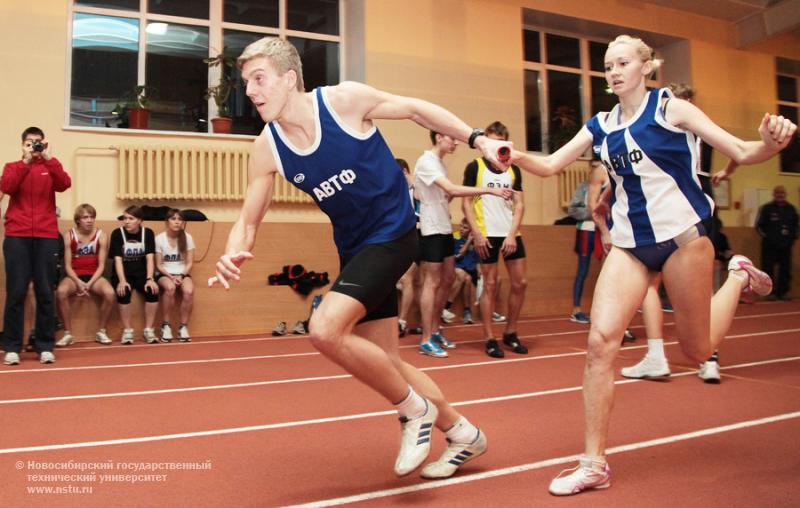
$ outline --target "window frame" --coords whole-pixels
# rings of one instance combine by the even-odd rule
[[[796,112],[796,118],[800,121],[800,73],[796,74],[791,74],[784,72],[779,72],[776,59],[775,83],[776,103],[776,114],[781,106],[786,107],[795,108]],[[797,102],[781,100],[778,96],[777,83],[779,76],[789,77],[795,80]],[[782,156],[784,152],[781,152],[778,156],[778,165],[779,175],[786,176],[800,177],[800,172],[783,171],[783,163]],[[796,139],[799,134],[795,133],[796,138],[794,142],[800,143],[800,140]]]
[[[211,129],[210,119],[217,115],[217,108],[213,99],[208,99],[208,113],[207,132],[197,132],[143,129],[126,129],[75,125],[71,125],[73,31],[74,17],[76,13],[139,19],[139,32],[137,64],[137,85],[146,85],[146,65],[147,43],[146,30],[148,22],[162,22],[204,27],[209,29],[208,56],[213,57],[222,50],[224,30],[235,30],[277,36],[285,40],[292,37],[338,43],[339,83],[343,80],[347,63],[345,46],[346,42],[346,12],[345,5],[348,0],[338,0],[339,35],[333,35],[288,29],[288,15],[287,0],[278,0],[279,20],[278,27],[268,27],[223,21],[224,9],[224,0],[209,0],[209,16],[207,20],[202,19],[160,14],[147,13],[148,0],[139,0],[139,11],[109,8],[81,6],[70,0],[68,6],[65,80],[67,92],[65,96],[64,115],[64,130],[87,130],[123,134],[127,132],[139,134],[144,133],[163,133],[180,136],[218,136],[228,138],[254,138],[258,134],[214,134]],[[218,82],[222,69],[218,66],[209,68],[208,79],[209,86]]]
[[[550,153],[548,149],[550,109],[549,104],[549,75],[547,71],[554,71],[580,75],[581,124],[586,124],[591,118],[591,77],[599,77],[605,80],[605,73],[591,70],[589,43],[593,42],[607,45],[611,41],[597,37],[589,37],[566,31],[553,30],[542,26],[522,24],[523,46],[522,50],[523,68],[523,88],[524,86],[524,72],[530,70],[539,72],[540,119],[542,136],[542,151],[534,151],[525,149],[531,153],[545,155]],[[547,34],[573,38],[579,41],[580,68],[567,67],[547,63],[547,55],[546,38]],[[539,33],[540,62],[533,62],[525,60],[524,42],[524,31],[535,31]],[[660,74],[657,74],[657,79],[646,79],[646,87],[660,87]],[[527,119],[527,104],[525,108]]]

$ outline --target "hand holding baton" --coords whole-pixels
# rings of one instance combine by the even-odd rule
[[[506,146],[503,146],[497,149],[497,156],[498,160],[502,163],[507,163],[510,158],[511,152],[510,148]]]

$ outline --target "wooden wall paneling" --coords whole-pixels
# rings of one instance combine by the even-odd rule
[[[312,295],[327,292],[331,285],[315,290],[310,297],[303,297],[287,286],[269,286],[266,278],[288,264],[302,264],[308,270],[328,272],[332,282],[338,274],[339,267],[330,224],[306,223],[263,223],[254,250],[255,258],[243,265],[243,278],[228,291],[219,287],[207,288],[207,280],[214,272],[214,264],[223,252],[232,223],[192,222],[188,227],[196,242],[196,263],[192,273],[196,287],[195,306],[189,329],[194,337],[246,334],[269,333],[278,321],[286,321],[291,328],[295,321],[307,318]],[[574,252],[575,227],[571,226],[522,226],[522,231],[527,253],[527,290],[522,316],[532,317],[553,315],[567,317],[572,309],[572,286],[577,266],[577,257]],[[92,340],[96,329],[98,304],[82,299],[73,299],[73,333],[78,340]],[[753,228],[724,228],[734,251],[750,256],[756,265],[760,265],[760,241]],[[593,258],[583,295],[583,309],[588,312],[600,263]],[[499,312],[506,314],[509,282],[505,268],[500,268],[501,291],[497,308]],[[795,248],[792,293],[800,297],[800,249]],[[140,337],[143,324],[141,299],[136,295],[134,301],[136,334]],[[119,340],[121,325],[115,308],[108,331],[115,341]],[[5,272],[0,270],[0,306],[5,304]],[[100,225],[107,234],[120,225],[115,221],[100,221]],[[161,222],[145,222],[146,226],[158,233],[165,228]],[[62,220],[60,224],[62,231],[71,226],[71,222]],[[177,307],[172,322],[178,324]],[[460,304],[456,303],[455,311],[460,314]],[[161,325],[160,314],[155,325]]]

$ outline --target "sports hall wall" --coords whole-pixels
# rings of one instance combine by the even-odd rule
[[[524,144],[524,92],[522,46],[523,9],[570,17],[574,26],[591,28],[596,23],[619,26],[620,32],[661,34],[679,41],[664,50],[664,80],[690,80],[699,92],[697,104],[722,126],[741,136],[754,137],[761,114],[776,109],[775,56],[800,60],[800,40],[781,35],[743,51],[736,49],[733,24],[631,0],[538,0],[345,0],[346,10],[359,11],[355,19],[363,19],[363,26],[352,26],[346,32],[360,35],[345,40],[364,57],[348,61],[346,68],[372,85],[394,93],[413,95],[442,104],[476,127],[498,119],[507,124],[518,147]],[[4,121],[0,123],[0,153],[4,162],[19,157],[19,133],[29,125],[41,126],[73,180],[73,188],[57,197],[66,219],[77,204],[90,201],[98,210],[100,219],[114,226],[113,218],[132,202],[116,200],[115,154],[94,149],[129,144],[199,145],[221,149],[248,147],[253,138],[142,132],[94,131],[66,128],[69,0],[42,0],[38,2],[0,1],[1,54],[5,69],[0,88]],[[529,286],[526,313],[568,312],[574,264],[570,249],[572,231],[546,226],[566,213],[559,205],[556,178],[546,180],[524,175],[526,243],[561,253],[565,256],[542,256],[534,275],[549,274],[547,303],[534,283]],[[265,221],[288,225],[263,228],[256,254],[269,262],[257,271],[260,286],[269,271],[278,271],[283,260],[297,261],[286,253],[328,248],[327,237],[317,233],[330,230],[325,217],[311,205],[273,206]],[[779,174],[775,160],[753,167],[740,169],[732,178],[732,201],[740,200],[745,188],[771,188],[778,183],[786,185],[790,201],[800,205],[800,179]],[[379,125],[396,156],[412,162],[429,146],[428,133],[410,122],[384,122]],[[165,203],[179,207],[202,209],[216,224],[208,239],[212,246],[209,257],[218,255],[231,222],[236,218],[241,202],[193,201]],[[272,316],[242,316],[248,322],[242,329],[271,327],[278,315],[297,315],[302,302],[287,297]],[[460,183],[463,168],[476,153],[462,146],[447,160],[451,179]],[[722,218],[727,226],[744,225],[739,210],[722,210]],[[297,230],[297,242],[267,239],[264,235],[278,234]],[[310,269],[335,270],[335,258],[326,259]],[[745,229],[734,235],[748,246],[755,240]],[[455,223],[462,217],[458,199],[450,206]],[[208,274],[209,264],[196,274],[198,281]],[[714,167],[722,167],[725,158],[714,156]],[[585,295],[591,295],[594,271]]]
[[[514,142],[524,145],[524,94],[521,29],[523,9],[572,17],[585,26],[595,23],[620,26],[620,31],[643,31],[667,35],[685,41],[679,58],[669,61],[670,51],[666,47],[665,82],[672,76],[691,80],[698,91],[698,104],[716,121],[740,136],[754,136],[759,116],[776,108],[774,56],[800,60],[800,39],[782,35],[747,50],[736,50],[733,24],[649,4],[619,0],[544,0],[523,2],[518,0],[345,0],[348,9],[363,11],[363,27],[352,27],[347,33],[363,28],[363,42],[353,38],[344,44],[363,45],[362,74],[368,83],[391,92],[414,95],[437,102],[453,110],[472,125],[483,126],[498,118],[508,125]],[[140,133],[96,132],[64,129],[68,73],[68,0],[45,0],[38,2],[0,2],[0,33],[4,33],[1,53],[6,70],[0,84],[4,120],[0,125],[0,152],[4,161],[19,157],[19,134],[28,124],[41,126],[53,143],[54,150],[76,182],[71,190],[59,196],[59,205],[66,211],[87,200],[96,206],[101,218],[114,218],[128,203],[115,199],[115,154],[84,149],[131,143],[229,147],[247,147],[251,138]],[[524,224],[549,224],[564,213],[557,203],[556,179],[542,180],[531,176],[524,178],[526,205]],[[745,188],[771,188],[778,183],[786,184],[790,200],[799,200],[800,179],[779,175],[775,160],[761,165],[740,170],[732,181],[732,202],[740,199]],[[408,122],[391,122],[380,125],[395,154],[412,162],[429,146],[427,132]],[[266,220],[286,222],[325,222],[325,217],[311,207],[275,207]],[[201,209],[216,221],[235,220],[240,203],[211,202],[179,203],[175,205]],[[451,179],[460,181],[463,168],[475,153],[462,146],[448,161]],[[722,211],[724,223],[741,226],[737,210]],[[451,206],[455,221],[462,217],[457,201]],[[715,156],[714,166],[723,166],[725,157]],[[348,68],[359,67],[360,62],[349,62]]]

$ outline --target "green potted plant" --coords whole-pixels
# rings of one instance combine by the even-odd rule
[[[232,90],[237,86],[236,82],[232,76],[226,72],[226,67],[233,68],[234,64],[234,58],[225,55],[225,47],[218,55],[203,60],[209,68],[216,67],[220,67],[218,84],[207,87],[204,98],[207,100],[212,98],[216,104],[218,116],[210,119],[212,124],[214,133],[231,133],[232,120],[228,103]]]
[[[129,128],[136,129],[147,129],[149,117],[149,111],[148,107],[150,99],[154,97],[156,93],[155,88],[143,85],[137,85],[124,96],[122,105],[118,104],[114,111],[117,115],[127,113]]]

